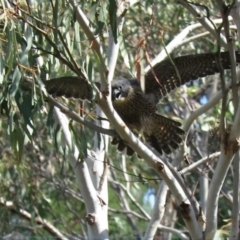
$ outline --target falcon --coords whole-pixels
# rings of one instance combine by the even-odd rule
[[[180,127],[180,123],[157,113],[156,106],[161,99],[176,88],[192,80],[221,72],[220,69],[231,69],[231,64],[230,57],[228,52],[222,52],[220,53],[211,53],[191,55],[182,56],[171,59],[167,59],[153,66],[145,75],[145,87],[144,91],[141,89],[139,81],[135,78],[131,79],[122,78],[113,80],[111,84],[112,90],[112,100],[113,106],[126,125],[131,129],[133,133],[141,137],[147,143],[161,154],[169,154],[179,146],[183,140],[184,132]],[[93,100],[92,88],[89,82],[85,79],[75,76],[52,79],[45,82],[45,86],[48,93],[57,96],[64,96],[68,98],[79,98],[83,100]],[[122,139],[114,137],[112,143],[117,145],[118,150],[122,151],[127,147],[127,154],[131,156],[134,152]],[[236,61],[240,63],[240,51],[236,51]]]

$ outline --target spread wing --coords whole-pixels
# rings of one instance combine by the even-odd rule
[[[92,87],[86,79],[80,78],[76,76],[65,76],[67,77],[63,77],[52,79],[51,79],[45,82],[45,87],[48,93],[53,95],[57,97],[64,96],[67,98],[78,98],[83,100],[87,100],[91,101],[93,97],[92,91]]]
[[[145,93],[151,97],[152,94],[154,101],[156,103],[164,96],[176,88],[192,80],[214,74],[219,72],[218,61],[219,61],[217,53],[208,53],[206,54],[188,55],[175,58],[171,60],[167,59],[157,64],[145,74]],[[91,100],[93,96],[92,93],[92,88],[88,81],[85,79],[74,76],[66,77],[57,78],[46,81],[45,85],[48,93],[57,96],[61,96],[77,98],[84,100]],[[231,65],[230,57],[228,52],[220,52],[220,59],[223,69],[230,69]],[[236,51],[236,61],[240,64],[240,51]],[[139,85],[138,80],[134,79],[133,80],[129,80],[131,84]]]
[[[171,61],[168,59],[161,62],[152,67],[145,75],[145,82],[146,94],[153,94],[158,103],[161,98],[174,89],[192,80],[214,74],[219,72],[218,62],[219,60],[217,53],[208,53],[206,54],[188,55],[175,58]],[[231,63],[230,59],[229,52],[220,52],[220,59],[223,69],[231,69]],[[236,51],[236,60],[239,64],[240,60],[240,51]]]

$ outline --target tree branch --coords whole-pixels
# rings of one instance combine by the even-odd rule
[[[32,217],[32,215],[23,209],[22,208],[18,208],[10,201],[5,201],[1,196],[0,200],[0,204],[5,207],[9,210],[21,216],[26,219],[30,222],[35,222],[40,225],[47,231],[52,234],[53,237],[60,240],[68,240],[68,238],[66,237],[56,228],[49,222],[47,220],[43,219],[40,217]]]
[[[194,212],[190,202],[178,182],[172,174],[166,165],[155,155],[138,139],[134,136],[114,110],[109,97],[103,96],[97,93],[96,100],[108,118],[110,122],[114,127],[119,134],[122,139],[135,151],[143,158],[144,158],[149,165],[151,167],[161,176],[168,186],[172,192],[175,198],[177,203],[183,211],[182,214],[185,222],[190,232],[191,236],[195,239],[202,239],[202,234],[196,220]]]
[[[203,16],[200,11],[195,8],[193,8],[189,2],[185,0],[179,0],[178,2],[190,12],[201,24],[204,27],[210,32],[212,36],[216,39],[218,38],[218,35],[216,31],[215,32],[215,27],[213,25],[212,21],[210,21],[208,17]],[[222,45],[226,48],[227,48],[227,43],[225,38],[221,33],[220,35],[220,40]]]

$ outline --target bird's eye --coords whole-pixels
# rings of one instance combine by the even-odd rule
[[[121,91],[122,90],[122,86],[118,86],[118,90]]]

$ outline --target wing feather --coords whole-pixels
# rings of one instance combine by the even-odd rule
[[[145,74],[145,81],[146,93],[147,95],[154,94],[155,99],[156,103],[163,97],[168,93],[180,86],[192,80],[209,75],[215,74],[220,72],[218,64],[219,58],[217,53],[207,53],[205,54],[187,55],[174,58],[171,60],[167,59],[157,64]],[[220,59],[223,69],[231,69],[231,63],[230,59],[229,52],[220,52]],[[239,64],[240,60],[240,51],[236,51],[236,60]]]
[[[76,76],[65,76],[67,77],[62,77],[51,79],[45,82],[45,86],[48,93],[52,95],[57,97],[64,96],[68,98],[74,98],[91,101],[93,97],[92,91],[92,87],[86,79],[80,78]]]

